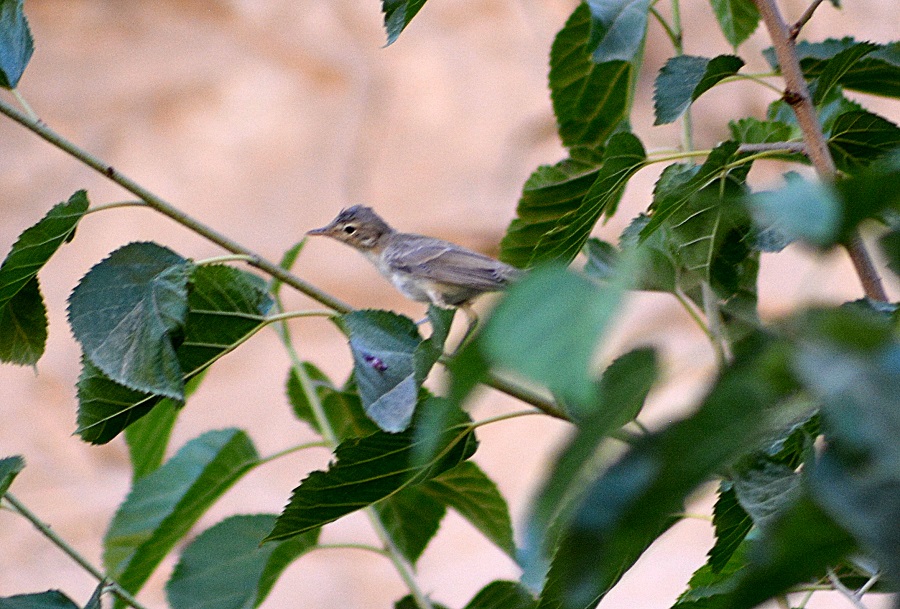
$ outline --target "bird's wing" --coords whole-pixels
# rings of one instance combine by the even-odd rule
[[[408,241],[401,250],[390,248],[385,252],[388,262],[393,268],[443,284],[458,285],[484,290],[496,290],[504,286],[519,275],[519,270],[504,263],[478,253],[441,240],[424,237],[420,240]]]

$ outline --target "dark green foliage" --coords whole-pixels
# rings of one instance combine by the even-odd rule
[[[0,609],[79,609],[78,605],[57,589],[45,592],[30,594],[24,594],[7,597],[0,597]]]
[[[428,312],[434,334],[428,339],[422,339],[414,322],[408,318],[383,311],[355,311],[342,317],[341,322],[347,329],[354,361],[354,378],[366,413],[383,431],[398,432],[406,430],[410,425],[418,399],[421,386],[442,352],[454,312],[431,306]]]
[[[868,42],[857,42],[852,36],[841,39],[830,39],[817,43],[802,41],[797,44],[797,51],[804,74],[810,79],[820,78],[827,72],[826,80],[856,91],[895,98],[900,97],[900,43],[896,42],[882,45],[874,45]],[[773,49],[769,48],[763,54],[774,70],[779,66]],[[820,102],[822,96],[817,96]]]
[[[582,3],[577,6],[564,27],[557,35],[550,52],[550,66],[549,81],[551,101],[557,118],[559,135],[564,145],[568,147],[582,146],[594,148],[604,145],[606,141],[627,119],[634,68],[627,60],[617,60],[597,62],[591,59],[590,41],[597,27],[597,21],[593,20],[587,4]]]
[[[401,33],[415,16],[425,3],[426,0],[382,0],[382,11],[384,14],[384,25],[387,35],[387,44],[389,45],[396,41]]]
[[[0,459],[0,500],[9,488],[13,480],[24,467],[24,459],[20,456],[13,456]]]
[[[63,243],[72,240],[78,223],[89,207],[86,191],[78,191],[66,202],[57,204],[36,224],[23,231],[0,267],[0,361],[22,365],[34,365],[43,353],[47,335],[47,322],[45,306],[40,291],[37,274]],[[6,10],[6,6],[13,3],[5,1],[0,4],[0,11]],[[2,12],[0,12],[0,39],[4,34],[2,24]]]
[[[654,93],[655,125],[667,124],[676,121],[694,101],[724,78],[734,75],[744,65],[744,61],[733,55],[721,55],[711,59],[703,57],[680,55],[670,59],[661,70],[656,80]]]
[[[276,514],[258,514],[230,517],[201,533],[183,551],[173,573],[166,586],[168,601],[173,609],[198,609],[215,605],[218,609],[242,609],[259,606],[265,599],[280,574],[293,560],[315,548],[319,531],[315,530],[282,542],[261,545],[261,541],[274,525]]]
[[[134,482],[131,492],[116,512],[105,537],[103,561],[108,573],[129,591],[136,592],[146,581],[165,556],[183,537],[219,496],[258,462],[258,455],[249,437],[242,431],[233,429],[208,432],[190,441],[162,466]]]
[[[756,29],[760,19],[760,15],[753,0],[711,0],[711,4],[721,30],[729,43],[736,48],[748,38]]]
[[[262,326],[272,301],[264,289],[264,283],[256,276],[227,266],[202,266],[194,269],[190,277],[184,304],[187,310],[175,353],[177,367],[183,382],[196,376]],[[107,442],[167,397],[163,394],[132,389],[111,379],[85,356],[81,376],[78,383],[79,412],[78,417],[78,432],[85,441],[99,444]],[[97,303],[87,294],[83,301],[85,330],[89,332],[91,318],[97,315],[94,308]],[[167,338],[152,345],[143,345],[148,362],[154,358],[154,346],[167,353],[171,345]],[[117,271],[126,274],[130,272],[127,264]],[[141,274],[146,267],[138,264],[134,270]],[[131,339],[124,337],[121,347]]]
[[[539,253],[538,244],[543,241],[545,234],[549,233],[563,221],[581,207],[583,199],[597,179],[602,162],[602,154],[586,148],[573,148],[570,158],[554,165],[538,167],[525,184],[517,208],[517,216],[510,225],[501,243],[501,259],[516,266],[524,268],[530,267]]]
[[[674,522],[675,514],[682,511],[684,498],[711,474],[719,472],[760,441],[777,419],[784,417],[780,404],[791,386],[784,369],[784,346],[762,340],[723,372],[696,414],[657,433],[641,439],[614,465],[588,485],[564,527],[541,597],[541,607],[587,608],[599,601],[652,542]]]
[[[280,516],[266,541],[285,539],[319,527],[350,513],[392,496],[405,488],[428,480],[454,467],[470,457],[474,452],[477,444],[468,416],[457,410],[449,419],[437,443],[438,448],[429,462],[417,466],[410,463],[416,447],[413,431],[398,433],[377,432],[364,438],[351,438],[341,443],[335,450],[335,460],[328,471],[313,471],[293,492],[290,501]],[[426,410],[438,398],[430,398],[421,407]]]

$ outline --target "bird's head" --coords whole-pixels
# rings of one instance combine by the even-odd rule
[[[356,205],[343,210],[326,226],[308,231],[306,235],[317,236],[327,236],[347,244],[361,251],[367,251],[377,248],[384,237],[395,231],[369,207]]]

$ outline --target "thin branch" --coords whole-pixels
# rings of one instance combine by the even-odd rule
[[[791,33],[774,0],[754,0],[757,6],[771,38],[785,83],[784,100],[792,107],[808,148],[807,154],[821,179],[827,182],[833,182],[836,174],[836,168],[814,107],[799,61]],[[879,276],[863,243],[858,234],[853,234],[845,246],[849,254],[867,297],[871,299],[884,302],[888,300]]]
[[[256,253],[203,223],[189,216],[170,203],[143,187],[108,164],[69,141],[40,121],[31,118],[20,112],[4,101],[0,99],[0,112],[106,177],[141,199],[150,207],[234,254],[242,254],[251,257],[250,264],[325,305],[343,313],[349,312],[352,308],[345,303],[288,272],[276,264],[265,259]]]
[[[790,29],[789,33],[791,41],[796,41],[797,38],[800,32],[805,25],[812,17],[815,11],[824,0],[814,0],[797,21]]]
[[[738,147],[738,152],[748,153],[765,152],[785,152],[802,154],[807,155],[808,146],[803,142],[772,142],[768,143],[758,143],[752,144],[748,143],[742,144]]]
[[[32,512],[22,503],[7,491],[3,498],[13,507],[15,511],[29,521],[36,529],[86,571],[100,582],[104,583],[111,592],[136,609],[148,609],[136,599],[118,583],[110,578],[92,564],[68,543],[53,531],[51,527]]]

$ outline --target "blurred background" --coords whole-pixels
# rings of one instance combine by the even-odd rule
[[[431,0],[394,45],[385,48],[379,0],[27,0],[26,7],[37,49],[18,89],[47,124],[193,216],[275,261],[309,229],[327,223],[344,205],[371,204],[396,228],[446,238],[493,255],[514,212],[522,184],[538,165],[562,159],[545,80],[551,41],[577,2],[570,0]],[[130,241],[154,240],[196,260],[224,252],[150,210],[127,208],[85,217],[74,240],[40,274],[51,322],[48,349],[36,370],[0,366],[0,456],[23,454],[28,463],[12,490],[86,557],[99,565],[105,526],[130,487],[127,451],[121,438],[97,448],[74,438],[79,351],[65,324],[66,297],[82,275],[109,252]],[[178,421],[170,451],[206,430],[234,426],[247,428],[263,456],[314,437],[292,416],[283,391],[289,363],[273,332],[266,330],[214,366]],[[77,189],[86,188],[93,205],[133,199],[130,195],[6,119],[0,121],[0,248],[4,256],[20,232]],[[666,383],[652,393],[644,419],[652,428],[679,416],[702,393],[715,361],[708,343],[673,298],[641,293],[631,298],[602,351],[610,359],[635,345],[654,344],[663,356]],[[406,592],[387,560],[353,550],[325,550],[303,557],[288,569],[263,607],[389,607]],[[546,417],[526,417],[483,428],[476,460],[510,501],[514,524],[521,523],[528,501],[567,427]],[[417,568],[423,587],[440,603],[461,607],[488,581],[518,577],[517,567],[451,511]],[[692,518],[675,527],[648,551],[605,602],[608,607],[665,608],[672,604],[712,543],[709,522]],[[862,292],[842,252],[820,256],[794,246],[762,260],[760,311],[770,319],[803,303],[857,299]],[[0,512],[0,596],[58,588],[84,604],[96,583],[15,514]],[[356,307],[387,308],[420,319],[425,307],[402,300],[362,257],[333,241],[309,242],[295,269],[298,274]],[[326,450],[309,450],[263,465],[240,482],[203,518],[197,532],[234,513],[279,512],[302,477],[329,462]],[[848,0],[842,12],[824,2],[802,36],[811,41],[848,35],[883,43],[898,38],[897,0]],[[762,115],[775,94],[753,84],[730,84],[703,96],[694,109],[698,148],[726,139],[728,119]],[[673,52],[659,25],[651,20],[645,70],[638,87],[634,128],[650,151],[677,147],[679,126],[652,127],[652,78]],[[344,339],[329,322],[302,320],[293,326],[299,353],[342,383],[352,364]],[[682,0],[687,53],[710,56],[731,51],[712,20],[706,0]],[[617,216],[595,232],[611,242],[646,205],[660,168],[649,168],[632,180]],[[324,542],[375,541],[365,518],[356,514],[326,528]],[[485,389],[470,406],[476,419],[518,409],[516,401]],[[172,556],[140,595],[149,606],[165,607],[163,585],[177,558]],[[741,50],[751,72],[767,69],[758,52],[769,43],[760,29]],[[777,185],[783,166],[759,164],[750,177],[757,186]],[[898,122],[897,104],[859,97],[868,108]],[[788,19],[799,17],[808,0],[782,0]],[[816,595],[810,607],[846,606],[846,600]],[[308,299],[289,293],[290,308],[316,308]],[[709,495],[698,497],[691,511],[709,513]]]

